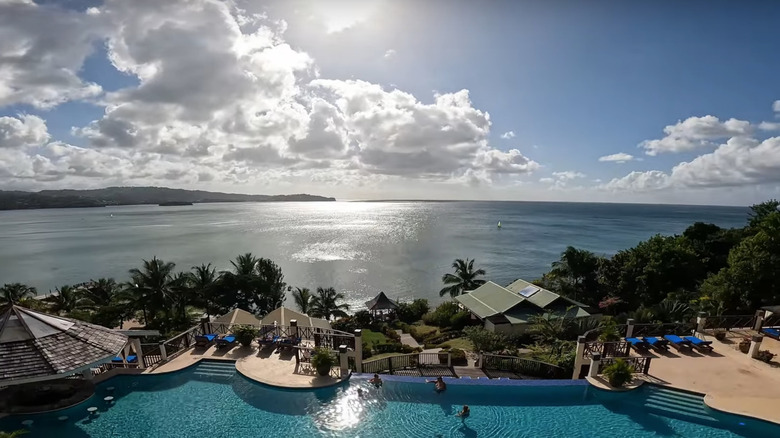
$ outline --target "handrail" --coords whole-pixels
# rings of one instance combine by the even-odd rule
[[[535,377],[555,379],[561,379],[566,378],[567,372],[564,368],[541,361],[513,356],[497,355],[483,352],[480,364],[482,370],[490,370],[509,371],[524,375]]]
[[[629,364],[633,369],[635,373],[648,374],[652,357],[653,356],[636,356],[632,357],[628,357],[618,358],[616,357],[603,359],[599,364],[599,373],[601,373],[604,368],[612,364],[619,359],[623,360]]]
[[[751,328],[755,325],[756,319],[755,313],[750,315],[727,315],[707,316],[704,323],[704,329],[723,329],[728,330],[736,328]]]

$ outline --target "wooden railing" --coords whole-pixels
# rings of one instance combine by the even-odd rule
[[[374,360],[366,361],[362,362],[362,371],[365,373],[384,373],[393,374],[396,370],[410,369],[424,367],[447,367],[450,362],[450,353],[411,353],[413,354],[396,355]]]
[[[570,376],[571,373],[562,368],[555,365],[539,361],[513,356],[487,354],[483,353],[480,366],[483,370],[490,370],[507,371],[527,376],[551,379],[564,379]]]
[[[603,357],[624,357],[629,355],[629,344],[625,341],[617,341],[613,342],[586,342],[583,352],[583,357],[588,358],[595,354],[599,354]]]
[[[304,326],[266,325],[253,325],[258,328],[260,338],[268,335],[284,337],[290,337],[313,341],[316,346],[321,346],[330,348],[335,350],[341,345],[347,345],[348,348],[355,349],[355,338],[354,334],[332,329]],[[210,322],[205,324],[207,333],[225,334],[230,333],[233,325],[241,325],[239,324],[231,324]]]
[[[632,337],[656,336],[662,336],[670,334],[682,335],[687,334],[691,334],[696,327],[695,322],[682,322],[678,323],[652,323],[634,324]]]
[[[739,328],[750,329],[754,327],[756,320],[756,315],[720,315],[718,316],[707,316],[705,320],[704,329],[715,330],[717,329],[728,330]]]
[[[772,313],[771,315],[767,316],[765,316],[763,321],[762,323],[762,327],[775,327],[780,326],[780,313]]]
[[[203,335],[203,333],[200,325],[191,328],[185,332],[163,342],[169,360],[195,344],[195,337]]]
[[[650,364],[652,357],[648,356],[643,356],[639,357],[610,358],[601,359],[599,366],[599,373],[602,373],[603,369],[607,366],[612,365],[617,359],[623,360],[629,364],[633,369],[635,373],[639,373],[646,374],[649,372]]]
[[[152,343],[146,344],[141,344],[141,348],[142,352],[144,367],[149,367],[162,361],[162,356],[160,346],[160,344]]]

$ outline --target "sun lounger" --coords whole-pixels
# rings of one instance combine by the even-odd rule
[[[670,342],[675,348],[679,350],[683,348],[691,348],[693,343],[676,335],[664,335],[664,338]]]
[[[711,345],[713,341],[706,341],[694,336],[685,336],[684,339],[690,342],[692,346],[698,349],[711,351],[713,349]]]
[[[231,347],[235,345],[235,336],[231,335],[225,335],[227,336],[220,337],[216,339],[217,348],[222,348],[227,346]]]
[[[207,334],[195,336],[195,347],[204,347],[208,346],[218,338],[218,334]]]
[[[630,337],[629,338],[625,338],[626,341],[630,343],[633,348],[637,350],[645,350],[649,348],[650,344],[644,340],[638,338]]]
[[[274,336],[268,335],[257,339],[260,346],[264,346],[271,345],[277,342],[277,340],[281,337],[277,336]]]
[[[666,339],[655,337],[644,337],[643,340],[650,346],[658,350],[668,350],[668,345],[667,347],[668,342]]]
[[[773,338],[780,340],[780,329],[776,328],[763,328],[762,331],[764,334]]]

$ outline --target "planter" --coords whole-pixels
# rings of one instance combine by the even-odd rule
[[[738,346],[739,351],[740,351],[745,354],[747,354],[749,350],[751,342],[749,341],[742,340]]]
[[[328,365],[322,365],[317,367],[317,373],[321,376],[328,376],[330,373],[331,368],[330,364],[326,364]]]
[[[613,387],[614,388],[618,388],[623,386],[624,382],[620,379],[618,379],[610,378],[609,380],[608,378],[609,385]]]
[[[714,336],[718,341],[722,341],[725,340],[726,336],[726,332],[724,331],[719,331],[715,333]]]

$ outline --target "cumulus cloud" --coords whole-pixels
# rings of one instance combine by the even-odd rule
[[[624,153],[618,153],[599,157],[598,162],[610,162],[623,163],[634,160],[634,156],[630,154]]]
[[[16,117],[0,117],[0,148],[15,148],[25,146],[38,146],[44,144],[49,138],[49,134],[44,120],[37,116],[25,114],[22,114]]]
[[[639,146],[645,149],[645,153],[652,156],[662,153],[676,153],[717,146],[713,141],[736,136],[746,136],[752,134],[753,128],[749,122],[732,118],[721,122],[716,116],[707,115],[702,117],[691,117],[674,125],[666,126],[664,130],[666,136],[660,139],[643,141]]]
[[[776,112],[780,113],[780,100],[775,100],[772,107],[774,112]]]
[[[503,133],[501,136],[502,139],[511,139],[515,137],[516,136],[514,132],[515,131],[510,131]]]
[[[554,190],[563,189],[568,189],[572,188],[570,183],[575,180],[584,178],[588,176],[583,173],[574,171],[558,171],[552,173],[552,177],[544,177],[539,179],[539,182],[546,184],[550,184],[549,188]]]
[[[0,77],[0,107],[15,104],[28,104],[38,108],[47,109],[69,100],[82,99],[98,95],[102,91],[100,85],[82,80],[78,73],[86,57],[91,53],[93,45],[101,31],[102,19],[92,9],[88,14],[65,10],[54,5],[39,5],[30,0],[0,0]]]
[[[396,50],[392,49],[388,49],[384,54],[384,58],[388,59],[394,57],[396,54]]]
[[[621,191],[645,191],[662,189],[669,187],[669,175],[661,171],[655,170],[643,172],[634,171],[623,177],[619,178],[615,178],[602,186],[604,188],[608,190]]]

